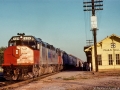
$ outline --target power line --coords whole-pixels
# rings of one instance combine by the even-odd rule
[[[86,40],[88,46],[91,46],[89,45],[93,44],[93,40]]]

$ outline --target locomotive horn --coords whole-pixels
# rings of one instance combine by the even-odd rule
[[[24,33],[17,33],[17,35],[25,36],[24,35],[26,34]]]

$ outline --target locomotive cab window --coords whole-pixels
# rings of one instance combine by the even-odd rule
[[[28,41],[28,46],[29,46],[34,49],[36,49],[36,45],[34,41],[30,41],[29,43]]]
[[[19,39],[18,41],[10,41],[8,46],[11,46],[22,45],[22,43]]]
[[[8,46],[16,46],[16,42],[10,42]]]

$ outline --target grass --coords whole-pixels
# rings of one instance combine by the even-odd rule
[[[73,80],[77,79],[73,76],[67,78],[63,78],[63,80]]]
[[[56,79],[61,79],[61,77],[57,77]]]
[[[90,79],[87,77],[81,77],[81,79]]]
[[[105,71],[101,71],[98,73],[107,73]]]

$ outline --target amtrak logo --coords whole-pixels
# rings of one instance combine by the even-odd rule
[[[111,48],[116,48],[116,44],[115,43],[111,43]]]

